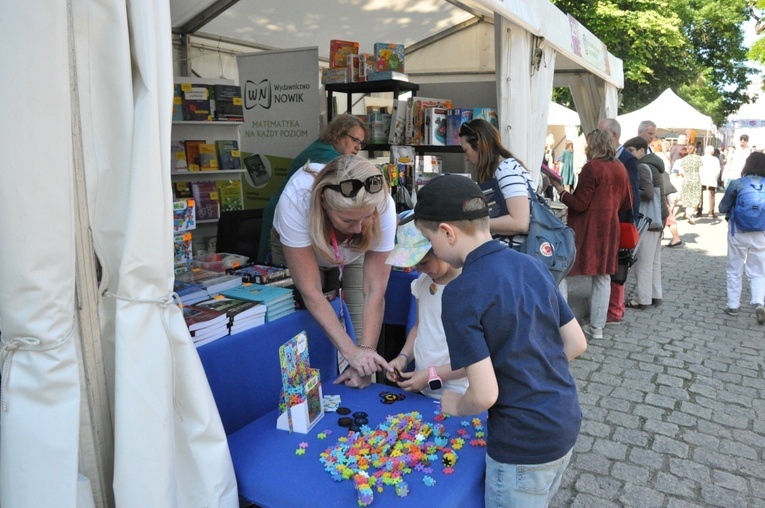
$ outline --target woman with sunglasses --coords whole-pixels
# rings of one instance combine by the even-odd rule
[[[344,154],[325,165],[310,163],[294,174],[287,183],[276,208],[271,238],[273,261],[289,266],[292,278],[308,309],[349,365],[335,383],[343,382],[348,386],[361,388],[370,384],[372,374],[382,369],[392,372],[392,367],[375,351],[383,320],[385,294],[391,267],[385,263],[388,253],[393,249],[396,227],[396,210],[389,188],[379,169],[365,158]],[[354,343],[324,296],[323,288],[327,286],[333,276],[340,277],[342,293],[348,306],[358,342]]]
[[[258,252],[258,260],[265,261],[271,251],[270,238],[275,209],[281,194],[290,178],[309,161],[316,163],[326,163],[341,155],[356,155],[364,148],[367,135],[367,129],[365,123],[357,117],[349,114],[342,114],[333,118],[323,130],[318,138],[300,153],[293,160],[287,171],[284,182],[281,187],[269,201],[264,208],[261,235]]]
[[[478,184],[496,178],[505,199],[508,215],[497,217],[490,219],[490,230],[493,236],[511,237],[510,246],[516,248],[524,242],[529,229],[530,217],[530,198],[526,183],[530,181],[530,175],[521,163],[502,145],[499,131],[490,123],[482,119],[475,119],[460,126],[460,143],[465,153],[467,161],[474,165]]]

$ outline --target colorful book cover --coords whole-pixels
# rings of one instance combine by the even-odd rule
[[[460,128],[462,124],[471,121],[473,118],[473,110],[469,108],[454,108],[448,110],[447,117],[447,144],[450,145],[455,146],[460,144],[459,135]]]
[[[177,267],[183,266],[184,267],[191,263],[193,258],[192,245],[192,234],[188,232],[177,234],[174,235],[174,266]]]
[[[219,168],[216,149],[216,145],[212,143],[201,143],[199,146],[199,162],[201,171],[217,171]]]
[[[189,172],[184,142],[182,141],[175,141],[171,143],[171,172]]]
[[[173,198],[176,199],[193,198],[192,188],[191,187],[191,182],[177,181],[172,182]]]
[[[207,85],[194,85],[187,83],[180,84],[183,95],[182,101],[183,121],[212,121],[209,89]]]
[[[393,71],[402,73],[405,72],[405,46],[402,44],[378,42],[374,44],[374,51],[376,62],[376,71]]]
[[[204,308],[200,308],[192,305],[183,305],[183,315],[189,331],[194,331],[222,324],[225,325],[229,322],[226,313]]]
[[[219,197],[215,181],[199,181],[191,183],[196,209],[196,217],[197,221],[210,220],[215,220],[219,218],[220,214],[220,210]]]
[[[184,198],[182,199],[175,199],[173,202],[173,214],[174,220],[173,224],[174,232],[176,233],[194,230],[196,226],[195,203],[193,199]]]
[[[329,66],[331,68],[343,68],[347,67],[348,61],[348,55],[353,54],[359,54],[359,42],[339,40],[334,39],[330,41]]]
[[[187,160],[188,170],[192,172],[198,172],[201,170],[200,161],[200,153],[199,149],[200,145],[205,144],[205,140],[185,140],[184,144]]]
[[[265,284],[290,277],[289,268],[285,267],[253,264],[228,270],[226,272],[242,276],[243,283],[248,283]]]
[[[194,283],[187,283],[176,280],[174,283],[173,291],[180,297],[181,301],[184,305],[191,305],[208,299],[209,296],[204,286]]]
[[[434,98],[420,97],[412,97],[411,125],[411,142],[408,133],[406,144],[416,145],[420,145],[424,144],[425,132],[424,109],[430,107],[436,107],[448,109],[452,107],[451,100]],[[407,130],[409,126],[410,119],[409,112],[407,112]]]
[[[241,210],[243,209],[242,198],[242,187],[241,180],[218,180],[216,183],[218,191],[221,211]]]
[[[180,84],[174,84],[173,106],[172,111],[172,121],[184,121],[183,112],[183,96]]]
[[[249,283],[221,292],[225,296],[231,298],[264,303],[268,306],[285,300],[294,299],[293,291],[290,289],[278,287]]]
[[[231,324],[237,321],[253,316],[264,315],[266,311],[266,307],[262,304],[224,297],[218,297],[204,300],[195,304],[196,307],[211,309],[220,312],[226,313],[229,318]]]
[[[237,140],[216,140],[215,144],[218,157],[219,169],[224,170],[233,170],[242,169],[242,165],[241,161],[239,148]]]
[[[447,118],[447,109],[443,108],[425,108],[425,122],[426,130],[424,142],[429,145],[433,145],[442,146],[446,144]]]
[[[359,53],[359,75],[358,79],[360,82],[364,82],[368,81],[370,76],[375,72],[376,66],[376,61],[375,57],[373,53]]]
[[[482,119],[487,121],[492,124],[496,128],[498,128],[498,119],[496,110],[492,108],[473,108],[473,119]]]

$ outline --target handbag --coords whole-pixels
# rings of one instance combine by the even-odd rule
[[[620,239],[619,250],[624,250],[625,249],[630,250],[636,247],[640,237],[637,228],[634,223],[630,222],[628,223],[620,222]]]
[[[663,229],[663,223],[661,213],[661,196],[660,198],[661,190],[657,187],[653,187],[653,199],[649,202],[641,202],[640,209],[640,213],[649,219],[650,219],[650,224],[654,227],[649,229],[659,230]]]
[[[665,196],[677,192],[677,190],[671,182],[670,176],[668,172],[662,173],[664,192]]]

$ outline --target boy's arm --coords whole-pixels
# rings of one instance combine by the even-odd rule
[[[560,331],[563,342],[563,349],[569,361],[572,360],[581,354],[586,350],[587,344],[584,334],[577,320],[574,318],[560,328]]]
[[[493,406],[498,397],[498,385],[490,356],[464,368],[470,385],[464,395],[448,390],[443,393],[441,400],[442,411],[447,414],[458,416],[472,415],[480,413]]]

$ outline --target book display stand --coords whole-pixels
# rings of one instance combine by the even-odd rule
[[[310,368],[307,334],[303,331],[284,344],[279,349],[279,354],[283,386],[279,406],[279,416],[277,420],[277,429],[306,434],[324,416],[323,397],[319,370]]]

